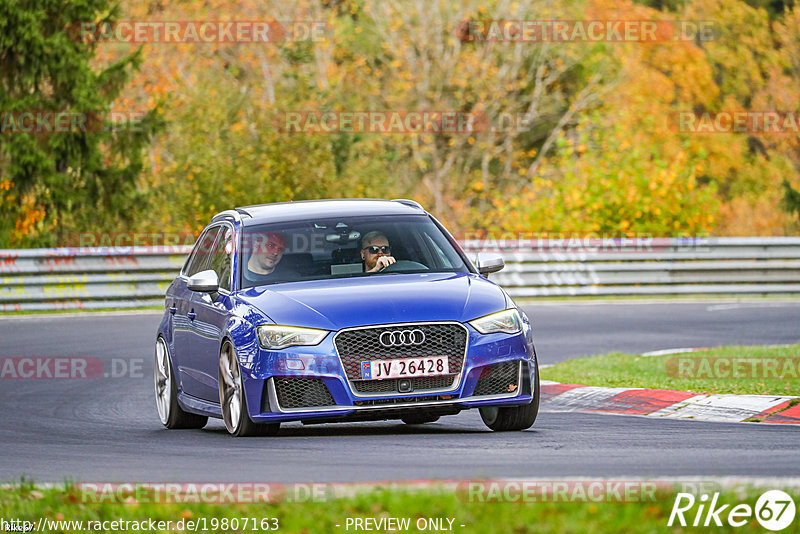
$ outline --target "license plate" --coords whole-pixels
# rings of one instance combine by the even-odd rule
[[[361,362],[361,371],[362,379],[368,380],[373,379],[382,379],[412,377],[419,377],[443,375],[449,373],[448,361],[448,357],[424,357],[420,358],[410,358],[386,360],[366,362]]]

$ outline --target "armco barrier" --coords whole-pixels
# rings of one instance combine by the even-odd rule
[[[523,240],[505,241],[467,241],[462,244],[467,252],[492,251],[501,253],[507,262],[507,268],[491,277],[514,297],[652,295],[710,294],[800,294],[800,238],[773,237],[769,238],[678,238]]]
[[[471,257],[478,251],[500,252],[508,262],[504,270],[490,276],[514,297],[704,294],[800,294],[800,238],[658,238],[633,240],[586,239],[489,241],[467,240],[461,244]],[[0,311],[145,307],[162,304],[166,289],[184,262],[191,247],[149,247],[78,249],[74,248],[0,250]]]
[[[192,247],[185,246],[171,247],[73,248],[0,250],[0,275],[2,282],[0,289],[0,311],[115,308],[131,308],[163,305],[166,289],[181,268]]]

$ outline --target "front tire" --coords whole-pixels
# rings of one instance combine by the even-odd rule
[[[241,375],[241,370],[235,350],[229,341],[225,341],[220,354],[219,373],[219,388],[220,404],[226,429],[233,437],[259,436],[276,435],[279,429],[280,423],[259,424],[254,422],[249,418],[246,398]]]
[[[160,420],[167,429],[201,429],[207,424],[208,417],[186,412],[180,407],[177,401],[177,394],[178,390],[168,350],[164,339],[159,336],[156,343],[155,352],[154,379],[156,404]]]
[[[538,366],[537,366],[534,384],[534,393],[532,401],[525,405],[505,407],[490,407],[480,408],[480,414],[483,421],[487,427],[494,431],[519,431],[529,429],[534,423],[538,414],[540,394]]]

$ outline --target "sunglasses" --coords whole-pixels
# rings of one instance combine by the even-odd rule
[[[381,252],[385,254],[391,254],[391,247],[388,245],[384,246],[374,246],[364,247],[363,250],[365,250],[372,254],[377,254]]]

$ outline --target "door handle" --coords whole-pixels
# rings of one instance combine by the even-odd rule
[[[194,320],[195,319],[197,314],[192,309],[187,315],[190,320]]]
[[[177,307],[173,304],[169,309],[170,314],[174,315],[177,311]]]

